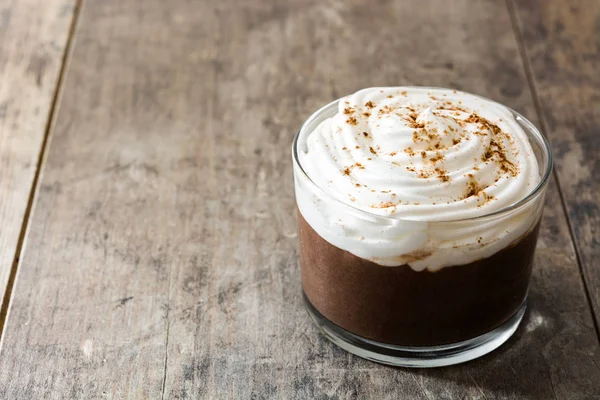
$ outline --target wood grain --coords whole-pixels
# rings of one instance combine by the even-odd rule
[[[422,84],[454,87],[497,98],[533,118],[535,113],[506,6],[501,2],[423,1],[417,8],[407,2],[318,1],[304,0],[284,1],[202,2],[147,0],[143,2],[109,0],[85,2],[73,55],[19,274],[0,358],[0,398],[255,398],[500,399],[594,398],[600,396],[600,352],[556,186],[550,187],[530,296],[530,311],[515,337],[495,353],[466,365],[436,370],[404,370],[381,366],[344,353],[320,336],[302,309],[290,153],[291,137],[309,113],[330,100],[363,87],[377,85]]]
[[[600,320],[600,270],[597,263],[600,258],[600,181],[596,175],[600,169],[600,111],[600,2],[593,0],[582,0],[571,2],[567,5],[558,0],[544,1],[531,1],[516,1],[517,20],[523,36],[524,48],[531,70],[532,80],[539,99],[539,106],[546,132],[550,138],[554,149],[556,167],[565,201],[573,234],[597,320]]]
[[[33,185],[39,158],[56,89],[74,8],[74,0],[47,0],[41,8],[37,0],[0,0],[0,308],[4,309],[4,295],[18,251],[19,240]],[[0,332],[3,323],[0,319]]]

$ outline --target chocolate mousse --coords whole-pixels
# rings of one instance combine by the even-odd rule
[[[458,342],[484,334],[501,325],[517,312],[526,298],[539,225],[511,245],[489,257],[464,265],[448,267],[435,272],[415,271],[406,265],[392,267],[379,265],[361,258],[330,244],[315,232],[302,216],[298,213],[302,278],[302,286],[307,298],[315,309],[326,318],[347,331],[366,338],[384,343],[408,346],[432,346]]]

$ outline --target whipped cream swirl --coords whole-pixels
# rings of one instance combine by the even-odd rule
[[[412,268],[436,270],[444,266],[464,264],[492,254],[516,240],[533,225],[530,217],[537,217],[531,210],[525,210],[488,221],[456,221],[487,215],[518,202],[532,192],[540,180],[537,161],[527,136],[508,108],[486,99],[466,93],[443,89],[395,87],[364,89],[339,101],[337,113],[300,137],[298,157],[303,170],[317,186],[334,198],[350,206],[341,208],[297,180],[302,178],[296,173],[296,189],[299,209],[305,219],[319,234],[331,243],[356,255],[384,265],[410,264]],[[357,215],[357,210],[388,218],[375,223]]]

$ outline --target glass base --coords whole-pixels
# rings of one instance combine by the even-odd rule
[[[522,319],[526,309],[526,300],[516,313],[502,325],[487,333],[469,340],[451,344],[426,347],[414,347],[393,345],[379,342],[364,338],[351,333],[341,328],[322,315],[310,302],[303,291],[303,297],[308,313],[321,331],[330,341],[345,350],[360,357],[383,364],[405,367],[426,368],[446,366],[462,363],[482,356],[496,349],[508,340],[516,330]]]

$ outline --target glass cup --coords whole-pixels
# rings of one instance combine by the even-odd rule
[[[306,148],[306,138],[323,120],[336,115],[339,99],[317,111],[304,123],[293,142],[293,164],[298,215],[303,296],[309,314],[325,336],[338,346],[361,357],[389,365],[415,367],[433,367],[461,363],[487,354],[501,345],[514,333],[524,315],[529,283],[545,194],[552,167],[552,159],[548,142],[535,126],[521,115],[511,110],[516,120],[526,133],[538,162],[541,180],[536,188],[523,199],[506,208],[475,218],[438,222],[413,221],[371,214],[338,200],[316,185],[305,172],[297,154]],[[384,266],[361,257],[361,252],[368,253],[373,245],[380,252],[393,252],[394,243],[419,239],[426,235],[442,242],[479,231],[483,240],[487,237],[497,238],[482,252],[478,242],[459,249],[441,246],[437,255],[451,264],[440,269],[415,268],[408,265]],[[342,249],[341,242],[349,231],[352,236],[363,235],[364,241],[358,242],[351,253]],[[402,258],[418,260],[429,255],[411,254]],[[333,223],[341,216],[348,226],[342,227]],[[452,260],[459,253],[463,261],[453,265]],[[510,231],[500,232],[510,225]]]

